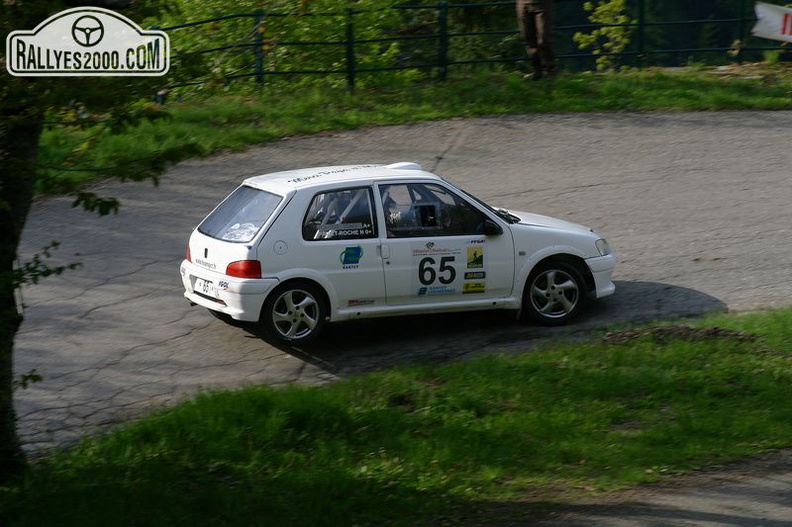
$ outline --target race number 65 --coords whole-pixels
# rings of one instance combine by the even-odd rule
[[[419,263],[419,280],[421,284],[427,286],[433,284],[436,280],[445,285],[452,283],[456,277],[456,271],[452,264],[456,258],[452,256],[442,256],[440,260],[439,266],[435,269],[436,261],[433,257],[425,257]]]

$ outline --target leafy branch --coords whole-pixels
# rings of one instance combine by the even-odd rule
[[[593,55],[597,56],[596,63],[598,71],[617,70],[617,59],[616,55],[623,52],[629,44],[631,35],[634,29],[632,25],[633,21],[626,14],[626,0],[600,0],[596,6],[590,1],[584,2],[584,9],[590,13],[589,21],[599,26],[587,34],[578,31],[573,35],[573,39],[578,45],[579,49],[584,50],[590,49]]]
[[[59,242],[54,241],[42,249],[41,253],[36,253],[30,261],[21,264],[14,270],[12,278],[13,284],[15,288],[25,284],[36,284],[43,278],[60,275],[69,270],[73,270],[78,268],[83,264],[79,263],[72,263],[60,266],[50,266],[44,261],[52,257],[52,252],[60,246]]]
[[[19,376],[20,377],[12,382],[12,390],[27,389],[31,385],[43,381],[43,377],[39,374],[38,374],[36,369],[33,369],[28,372]]]

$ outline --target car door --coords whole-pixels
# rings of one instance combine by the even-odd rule
[[[302,266],[310,267],[321,274],[332,284],[337,300],[337,309],[343,309],[385,304],[385,292],[382,261],[379,250],[380,240],[378,234],[372,188],[367,186],[363,187],[334,189],[315,193],[311,200],[304,217],[302,227],[303,250],[298,257]]]
[[[389,305],[432,303],[465,303],[473,301],[510,296],[512,292],[514,272],[514,244],[509,230],[495,227],[496,222],[475,204],[447,186],[440,183],[408,183],[378,184],[377,192],[382,206],[384,223],[381,253],[383,258],[387,301]]]

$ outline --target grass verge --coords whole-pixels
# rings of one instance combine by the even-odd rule
[[[523,80],[519,73],[489,73],[455,78],[443,83],[428,83],[359,91],[352,95],[342,88],[316,87],[295,91],[281,84],[234,95],[216,95],[169,103],[170,119],[148,122],[117,135],[102,132],[101,127],[87,130],[52,128],[43,134],[39,159],[44,176],[38,191],[73,187],[63,180],[79,183],[114,175],[114,167],[125,166],[165,149],[190,145],[204,155],[225,149],[238,150],[248,145],[300,134],[464,116],[519,114],[542,112],[586,112],[605,111],[789,109],[792,90],[792,69],[785,64],[738,66],[717,70],[689,70],[670,72],[659,70],[634,71],[625,73],[563,75],[551,81],[532,82]]]
[[[768,313],[708,318],[693,328],[685,326],[624,330],[581,344],[560,344],[522,355],[488,356],[456,363],[405,367],[341,381],[326,387],[255,388],[202,395],[191,401],[149,417],[105,437],[86,440],[74,449],[37,461],[21,485],[0,490],[0,507],[8,525],[369,525],[458,524],[504,504],[517,504],[524,522],[548,503],[560,503],[583,494],[616,489],[792,445],[792,308]]]

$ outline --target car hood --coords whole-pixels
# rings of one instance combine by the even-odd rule
[[[591,229],[579,224],[547,216],[520,211],[508,210],[507,212],[519,218],[519,225],[536,226],[584,234],[590,234],[595,232]]]

